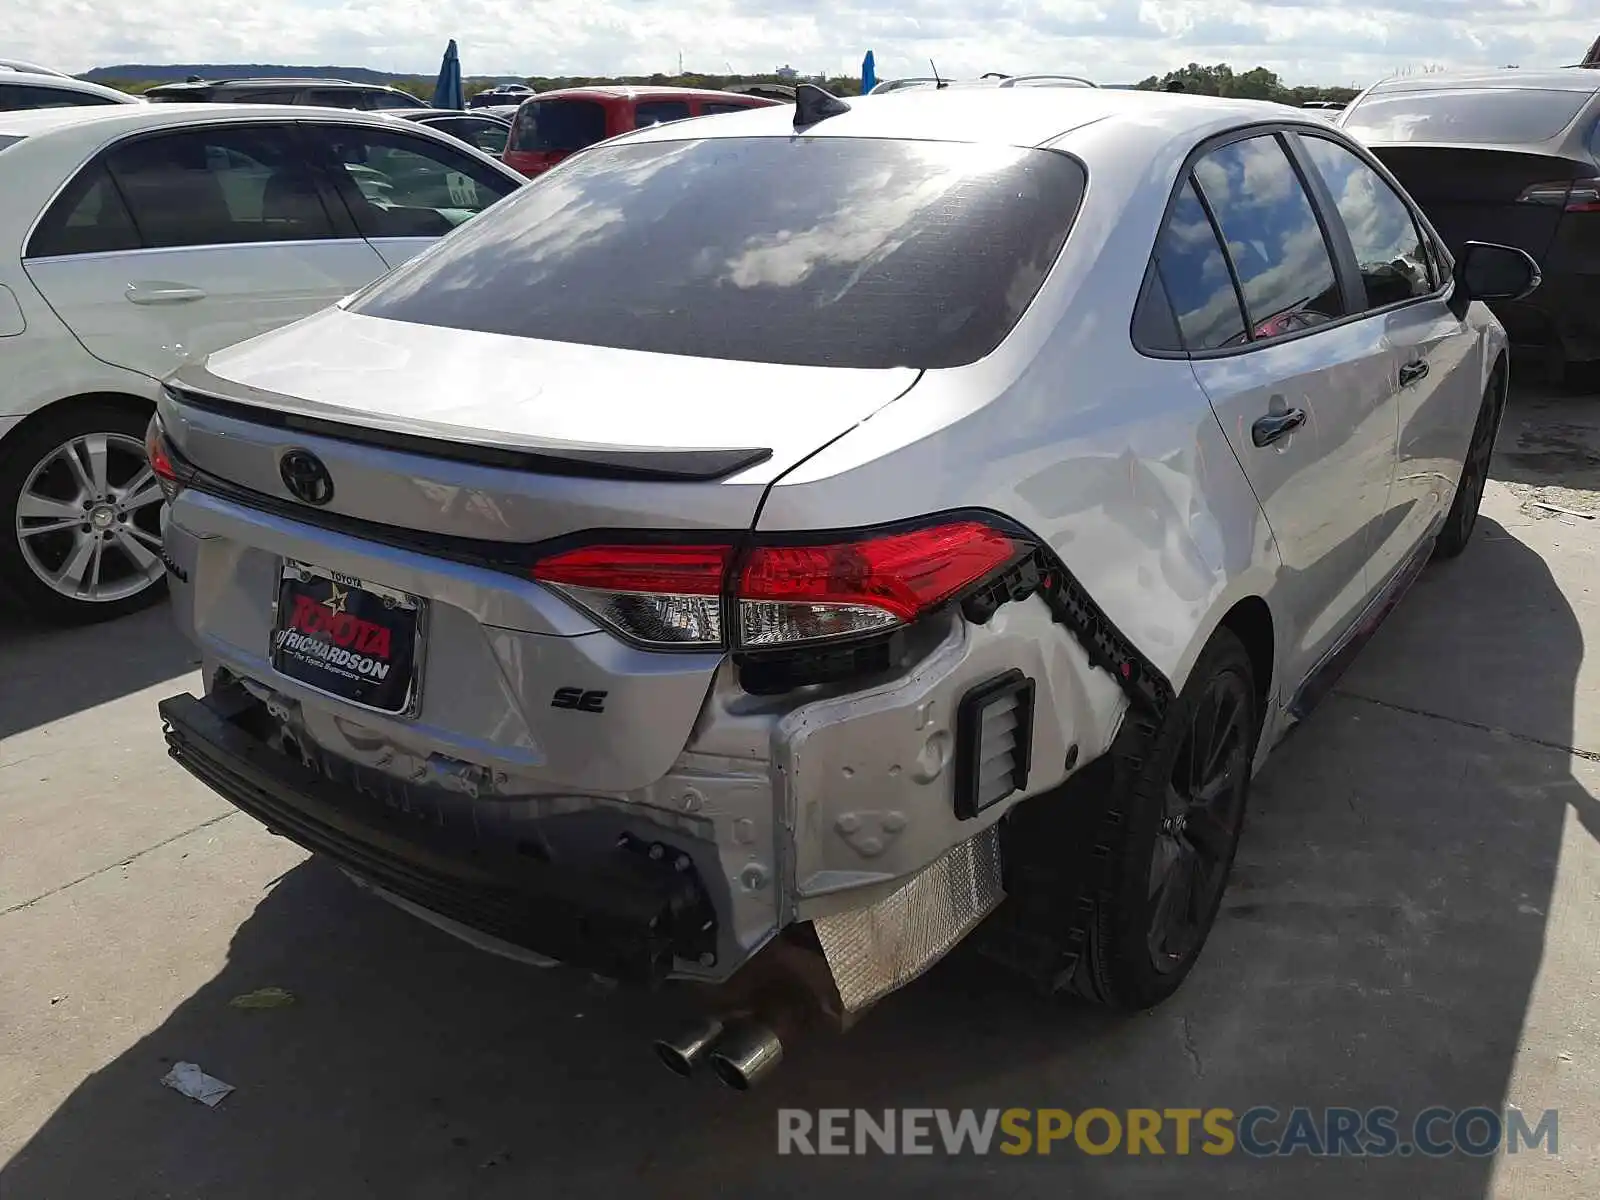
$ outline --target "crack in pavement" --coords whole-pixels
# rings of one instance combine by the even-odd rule
[[[239,810],[232,809],[206,820],[192,827],[174,834],[123,858],[67,882],[51,888],[27,900],[19,902],[0,911],[0,918],[23,910],[116,868],[126,866],[140,858],[185,837],[239,814]]]
[[[1205,1073],[1201,1057],[1193,1040],[1190,1019],[1186,1016],[1180,1016],[1183,1046],[1186,1053],[1190,1059],[1194,1075],[1198,1078],[1203,1078]]]
[[[1332,694],[1399,712],[1430,718],[1473,730],[1506,737],[1525,743],[1562,752],[1594,762],[1600,762],[1600,751],[1585,750],[1571,745],[1518,732],[1501,727],[1450,716],[1429,710],[1385,700],[1342,689],[1335,688]]]

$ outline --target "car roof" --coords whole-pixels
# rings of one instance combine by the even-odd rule
[[[39,75],[45,75],[60,78],[72,78],[68,74],[48,67],[22,60],[0,58],[0,71],[25,73]]]
[[[485,118],[493,120],[504,120],[492,111],[489,106],[477,109],[416,108],[380,110],[412,121],[435,117],[466,117]]]
[[[245,104],[174,103],[168,104],[116,106],[68,106],[0,113],[0,135],[36,138],[54,134],[69,135],[76,130],[91,138],[112,138],[143,129],[265,119],[296,121],[320,118],[392,128],[389,118],[394,109],[370,112],[330,107],[269,104]]]
[[[113,98],[122,103],[141,104],[138,98],[100,84],[63,75],[7,69],[0,76],[0,84],[47,87],[62,91],[67,91]]]
[[[1546,90],[1592,93],[1600,91],[1600,72],[1582,69],[1532,70],[1514,69],[1438,72],[1396,77],[1382,80],[1372,86],[1370,92],[1406,92],[1478,89]]]
[[[1046,144],[1073,130],[1104,121],[1121,121],[1167,137],[1191,133],[1197,140],[1211,132],[1255,121],[1281,120],[1322,127],[1306,111],[1275,103],[1160,92],[1090,88],[952,88],[938,89],[904,89],[876,95],[846,98],[848,110],[804,128],[804,135],[950,141],[1031,147]],[[616,140],[682,140],[687,137],[794,136],[795,106],[779,105],[699,119],[687,128],[669,123],[622,135]]]

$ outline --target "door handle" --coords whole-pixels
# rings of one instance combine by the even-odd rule
[[[130,284],[125,291],[125,298],[134,304],[147,305],[182,303],[205,299],[207,294],[203,289],[191,286],[175,285],[148,285]]]
[[[1429,364],[1424,360],[1417,360],[1400,366],[1398,377],[1400,386],[1405,387],[1426,377],[1429,372]]]
[[[1257,419],[1251,427],[1251,436],[1254,445],[1259,448],[1268,446],[1278,441],[1306,423],[1307,415],[1303,409],[1295,408],[1282,412],[1270,413]]]

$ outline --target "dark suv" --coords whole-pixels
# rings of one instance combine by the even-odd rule
[[[195,80],[152,87],[142,94],[148,101],[159,102],[269,103],[341,108],[368,111],[373,110],[427,108],[426,102],[402,90],[374,84],[364,84],[334,79],[304,78],[269,78],[265,79]]]

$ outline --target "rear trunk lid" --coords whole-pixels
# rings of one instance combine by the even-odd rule
[[[1564,214],[1561,204],[1522,198],[1541,185],[1561,184],[1597,174],[1595,165],[1578,159],[1500,147],[1420,144],[1370,146],[1420,205],[1453,254],[1458,256],[1466,240],[1488,240],[1520,247],[1543,264]]]
[[[335,481],[334,496],[318,513],[425,535],[527,544],[593,528],[747,529],[768,483],[905,391],[919,376],[914,368],[856,369],[779,365],[622,350],[407,323],[333,309],[233,347],[174,374],[168,433],[180,453],[201,471],[278,503],[295,503],[280,473],[280,458],[291,446],[313,449]]]

